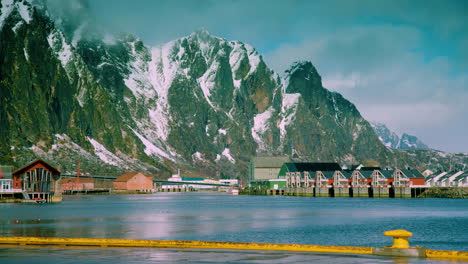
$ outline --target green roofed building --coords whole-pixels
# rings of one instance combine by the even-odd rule
[[[286,177],[286,173],[289,172],[302,172],[309,171],[307,172],[326,171],[332,171],[341,170],[340,164],[336,163],[322,163],[304,162],[300,162],[298,163],[284,163],[280,170],[279,175],[278,173],[278,178],[285,179]]]
[[[259,156],[251,158],[249,171],[250,177],[249,177],[251,181],[262,180],[277,179],[279,174],[280,170],[284,163],[289,162],[289,156]]]

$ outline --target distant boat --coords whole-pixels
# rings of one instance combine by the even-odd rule
[[[230,188],[229,189],[228,188],[226,192],[229,194],[236,195],[240,194],[239,193],[239,190],[238,189]]]

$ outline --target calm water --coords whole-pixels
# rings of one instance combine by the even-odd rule
[[[157,239],[290,243],[329,245],[373,246],[386,246],[391,244],[391,238],[384,237],[382,233],[387,230],[402,228],[414,232],[409,244],[436,249],[444,249],[468,251],[468,200],[458,199],[380,199],[358,198],[317,198],[269,196],[235,196],[217,193],[160,193],[152,195],[102,196],[67,196],[62,204],[0,204],[0,236],[34,236]],[[0,263],[25,263],[33,259],[35,263],[45,262],[62,263],[118,263],[179,262],[208,263],[224,262],[247,263],[307,263],[311,262],[358,263],[419,263],[425,261],[416,259],[404,260],[346,255],[305,254],[291,253],[215,251],[188,250],[126,249],[82,249],[64,250],[60,248],[18,248],[2,247],[0,251]]]

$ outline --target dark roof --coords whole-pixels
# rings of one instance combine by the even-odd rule
[[[466,177],[468,177],[468,172],[466,172],[456,177],[455,180],[458,181]]]
[[[359,170],[368,171],[381,170],[381,168],[379,167],[361,167],[361,169]]]
[[[204,178],[200,177],[182,177],[182,181],[204,181]]]
[[[328,179],[332,179],[335,172],[336,171],[321,171],[326,178]]]
[[[440,181],[444,179],[447,179],[451,176],[447,174],[443,176],[438,179],[438,181]]]
[[[353,171],[357,169],[360,165],[361,167],[361,164],[353,164],[352,166],[351,164],[349,170]]]
[[[352,175],[352,171],[347,171],[349,170],[344,171],[344,170],[340,172],[348,179],[350,179]]]
[[[341,170],[340,164],[336,163],[312,163],[308,162],[306,163],[285,163],[289,172],[302,172],[307,171],[311,172],[322,171],[330,171]]]
[[[385,178],[389,179],[392,178],[394,171],[395,170],[379,170]]]
[[[425,178],[418,170],[414,169],[409,169],[411,170],[401,170],[403,174],[407,176],[409,178]]]
[[[361,171],[363,170],[358,170],[361,174],[362,175],[367,179],[370,179],[373,172],[374,171],[367,171],[369,170]]]
[[[162,183],[162,186],[166,186],[177,185],[184,185],[184,183],[172,182],[166,182]]]
[[[17,175],[22,174],[37,164],[40,163],[50,171],[54,175],[60,175],[60,173],[57,169],[41,159],[38,159],[12,173],[14,174],[12,175]]]

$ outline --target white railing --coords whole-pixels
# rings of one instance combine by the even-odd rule
[[[22,189],[0,189],[0,193],[21,193],[22,191]]]

